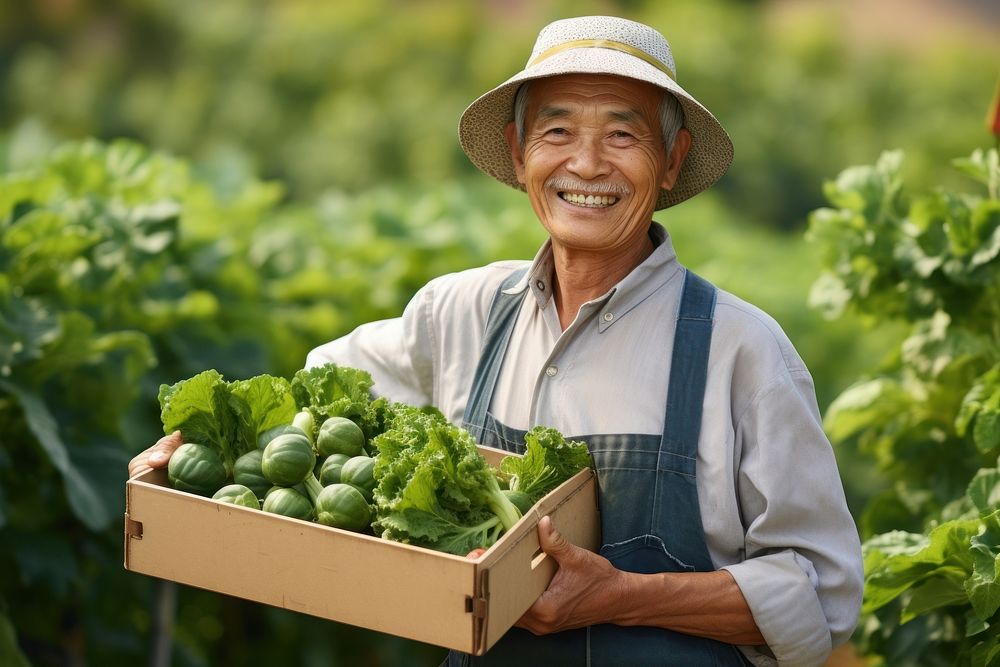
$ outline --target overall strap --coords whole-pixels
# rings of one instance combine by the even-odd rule
[[[518,283],[528,271],[528,266],[511,273],[497,289],[490,307],[484,333],[482,350],[473,381],[463,419],[466,428],[473,427],[480,429],[484,426],[487,413],[518,312],[527,290],[512,295],[505,292]]]
[[[700,430],[712,332],[712,322],[717,294],[716,287],[687,269],[675,332],[666,406],[663,437],[660,449],[660,469],[668,467],[694,476]]]

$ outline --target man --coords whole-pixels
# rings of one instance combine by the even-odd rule
[[[400,402],[435,405],[486,444],[517,451],[528,428],[541,423],[589,444],[599,480],[603,545],[597,555],[568,543],[546,517],[539,524],[539,540],[560,567],[546,591],[511,631],[481,659],[452,653],[448,664],[823,665],[832,647],[847,640],[856,621],[861,598],[860,544],[846,504],[831,448],[823,433],[810,374],[776,323],[763,312],[702,280],[679,265],[668,235],[651,214],[695,195],[719,178],[733,159],[731,141],[714,117],[677,83],[667,40],[648,26],[612,17],[585,17],[554,22],[541,31],[526,68],[470,105],[459,124],[462,146],[477,168],[525,192],[549,237],[532,262],[504,262],[438,278],[419,291],[400,318],[368,324],[309,353],[307,366],[333,361],[371,371],[378,392]],[[132,460],[131,473],[163,464],[180,439],[175,434]]]

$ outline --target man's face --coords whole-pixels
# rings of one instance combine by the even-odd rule
[[[512,123],[506,130],[518,179],[526,188],[534,210],[557,246],[588,251],[615,251],[644,241],[661,187],[672,188],[688,146],[686,131],[682,130],[669,157],[664,150],[659,121],[660,90],[647,83],[621,77],[588,75],[567,75],[536,80],[531,85],[525,120],[525,142],[521,150]]]

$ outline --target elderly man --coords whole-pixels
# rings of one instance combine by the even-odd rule
[[[461,144],[476,167],[507,184],[524,190],[549,237],[532,262],[503,262],[435,279],[417,293],[400,318],[368,324],[311,352],[306,365],[333,362],[368,369],[380,394],[409,404],[434,404],[485,444],[518,451],[526,430],[541,423],[589,444],[598,474],[603,546],[594,554],[568,543],[546,517],[538,526],[541,545],[560,565],[554,580],[517,625],[481,659],[452,653],[448,664],[761,665],[822,665],[832,648],[850,637],[861,600],[860,547],[830,446],[823,433],[810,375],[780,327],[762,311],[714,287],[679,264],[666,230],[652,220],[653,211],[674,205],[709,187],[732,162],[732,143],[713,115],[677,84],[672,54],[664,37],[647,26],[613,17],[584,17],[554,22],[541,31],[526,68],[470,105],[460,121]],[[132,472],[163,464],[179,438],[168,437],[133,460]]]

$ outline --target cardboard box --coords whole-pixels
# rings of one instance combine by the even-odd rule
[[[554,561],[539,550],[536,528],[538,520],[548,513],[559,531],[576,544],[594,551],[599,547],[600,530],[594,473],[588,469],[577,474],[538,502],[520,522],[478,559],[469,559],[225,503],[170,489],[164,470],[146,472],[126,483],[124,567],[131,571],[477,655],[483,654],[508,630],[544,590],[556,570]],[[479,449],[493,466],[507,453],[484,447]]]

